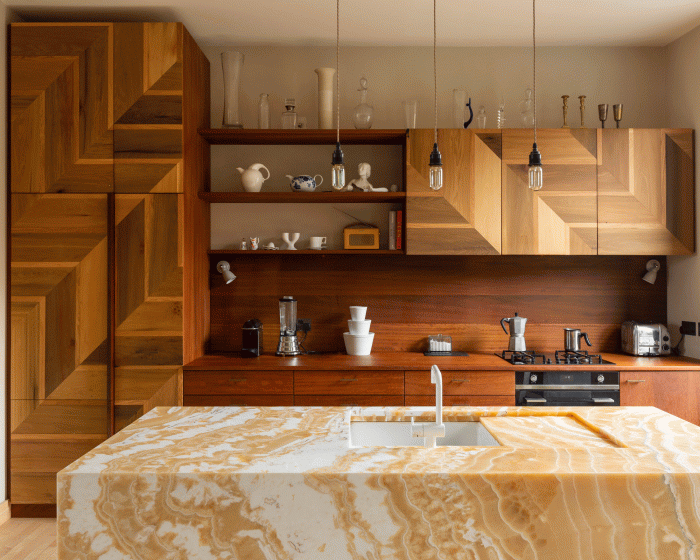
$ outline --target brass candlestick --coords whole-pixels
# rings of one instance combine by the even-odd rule
[[[622,104],[614,104],[613,107],[613,113],[614,119],[616,122],[616,127],[620,129],[620,122],[622,118],[623,106]]]
[[[600,119],[602,125],[601,128],[605,129],[605,121],[607,120],[608,114],[608,104],[600,104],[598,105],[599,115],[599,121]]]
[[[564,95],[562,96],[563,102],[563,120],[564,120],[562,128],[569,128],[567,121],[568,105],[568,101],[569,95]]]
[[[585,128],[584,120],[585,114],[585,101],[586,97],[585,95],[581,95],[578,97],[580,101],[580,108],[581,124],[581,128]]]

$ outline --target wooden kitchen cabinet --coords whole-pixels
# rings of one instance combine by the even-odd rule
[[[599,129],[597,142],[598,178],[598,253],[602,255],[619,255],[623,254],[652,255],[692,254],[695,248],[694,161],[694,131],[687,129]]]
[[[429,157],[434,141],[434,131],[430,129],[412,129],[408,131],[406,163],[406,251],[408,255],[441,254],[500,254],[501,247],[501,131],[450,129],[438,129],[438,142],[443,164],[443,188],[437,192],[429,188]]]
[[[653,406],[700,426],[700,373],[696,371],[657,371],[653,372],[620,372],[620,406]]]
[[[358,370],[354,371],[294,371],[294,395],[404,395],[404,373],[400,371],[388,371],[384,370],[374,371]]]
[[[234,395],[293,394],[294,388],[293,372],[241,370],[221,371],[197,371],[187,370],[183,380],[183,391],[185,395]]]
[[[515,374],[511,371],[458,371],[442,370],[443,384],[443,405],[448,406],[515,406]],[[435,406],[435,385],[430,382],[430,371],[405,371],[405,406]]]
[[[273,406],[294,406],[294,398],[293,394],[264,394],[226,395],[191,395],[185,394],[183,397],[183,406],[258,406],[262,407]]]
[[[596,136],[594,129],[548,129],[538,130],[538,145],[543,160],[543,188],[539,191],[531,191],[528,186],[528,161],[533,142],[533,131],[529,129],[504,129],[502,135],[502,228],[503,240],[502,253],[509,255],[521,254],[534,255],[597,255],[597,221]]]
[[[461,395],[443,395],[443,406],[515,406],[515,396],[495,395],[483,395],[479,396]],[[407,395],[405,397],[405,406],[435,406],[435,395]]]

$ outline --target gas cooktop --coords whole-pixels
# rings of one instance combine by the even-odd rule
[[[548,357],[544,354],[540,354],[533,351],[524,351],[520,352],[505,350],[500,353],[495,354],[513,365],[584,365],[588,366],[603,365],[614,365],[614,363],[603,359],[601,355],[597,354],[590,354],[585,351],[580,351],[576,352],[563,350],[555,352],[554,357]]]

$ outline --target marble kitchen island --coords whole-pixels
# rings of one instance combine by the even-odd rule
[[[156,408],[58,474],[58,560],[194,559],[433,560],[700,560],[700,428],[654,408],[497,408],[445,407],[444,421],[480,421],[501,445],[492,447],[349,447],[349,421],[405,420],[410,408],[248,408]]]

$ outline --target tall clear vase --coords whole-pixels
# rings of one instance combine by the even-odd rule
[[[333,121],[333,78],[335,74],[335,68],[318,68],[314,70],[318,76],[318,129],[330,129],[335,128]]]
[[[240,77],[242,67],[244,60],[244,55],[237,51],[225,51],[221,53],[223,74],[224,94],[224,100],[223,119],[222,126],[226,128],[244,128],[240,118],[239,107]]]

